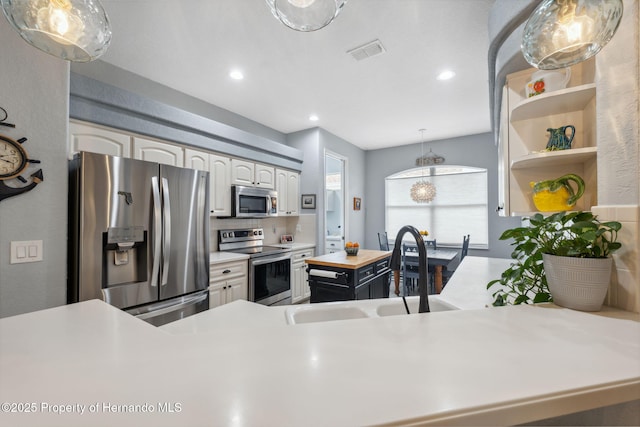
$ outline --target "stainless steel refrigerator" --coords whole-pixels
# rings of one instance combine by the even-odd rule
[[[209,176],[207,172],[118,157],[82,152],[70,162],[69,221],[69,279],[68,302],[75,302],[93,299],[101,299],[157,326],[209,309]]]

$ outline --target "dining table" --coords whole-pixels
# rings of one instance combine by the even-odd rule
[[[449,249],[434,249],[427,246],[427,261],[429,267],[433,267],[434,273],[434,286],[436,294],[439,294],[442,290],[443,285],[442,280],[442,274],[443,268],[448,266],[457,258],[459,253],[457,250]],[[409,251],[404,255],[418,258],[418,252]]]

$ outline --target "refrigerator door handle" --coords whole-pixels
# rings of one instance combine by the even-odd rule
[[[161,256],[162,232],[162,225],[161,204],[158,177],[154,175],[151,180],[152,186],[153,204],[152,208],[154,221],[153,226],[153,252],[152,271],[150,285],[155,288],[158,284],[159,271]]]
[[[208,289],[206,291],[197,293],[192,295],[184,296],[180,298],[169,301],[165,301],[146,307],[126,311],[139,319],[144,320],[159,316],[191,306],[203,301],[208,297]]]
[[[164,266],[163,264],[161,286],[168,284],[168,278],[170,259],[171,235],[171,210],[170,203],[169,184],[167,178],[162,178],[163,202],[163,226],[164,236],[163,240],[164,244],[162,252],[163,252]]]

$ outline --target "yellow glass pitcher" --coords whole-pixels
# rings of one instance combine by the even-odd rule
[[[585,188],[584,180],[580,176],[573,174],[568,174],[553,180],[547,180],[536,182],[531,182],[530,185],[533,190],[533,201],[538,211],[545,212],[567,211],[572,210],[579,198],[583,195]],[[569,181],[573,181],[576,185],[577,189],[575,191],[569,183]]]

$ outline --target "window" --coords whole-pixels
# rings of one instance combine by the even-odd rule
[[[464,235],[471,234],[470,246],[476,248],[488,248],[488,190],[487,169],[462,166],[441,165],[406,170],[387,177],[385,181],[385,227],[391,240],[395,237],[399,229],[405,225],[411,225],[420,230],[428,230],[430,239],[436,239],[439,245],[461,246]],[[417,203],[410,198],[410,191],[412,184],[423,179],[430,182],[436,187],[436,197],[430,203]]]

